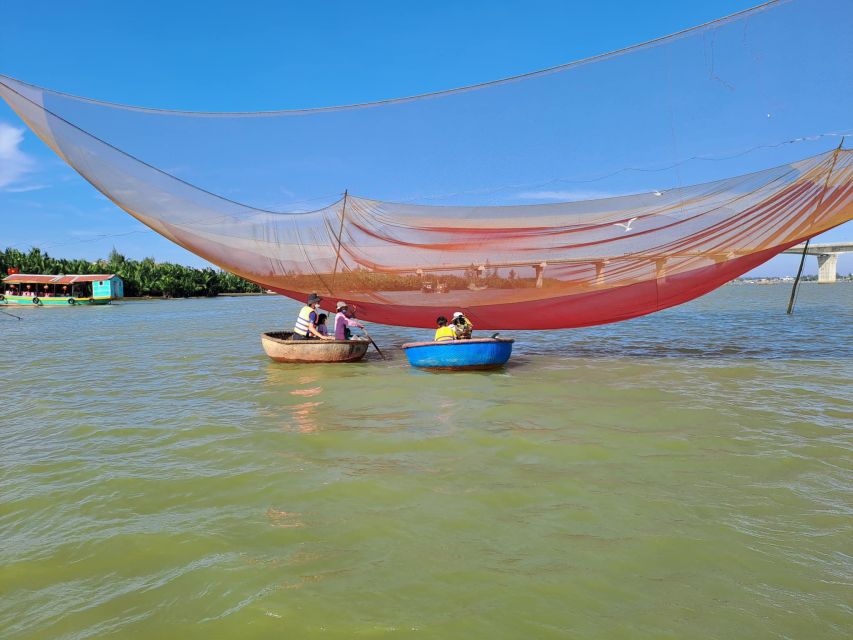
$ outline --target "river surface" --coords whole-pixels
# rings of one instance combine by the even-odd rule
[[[260,331],[290,328],[299,305],[277,296],[163,301],[127,301],[104,308],[6,309],[24,320],[0,316],[4,356],[0,365],[4,409],[0,421],[0,633],[3,639],[162,638],[772,638],[850,638],[853,623],[853,284],[803,285],[795,315],[786,317],[787,286],[728,286],[688,305],[625,323],[582,330],[513,334],[517,339],[511,365],[497,373],[430,374],[408,368],[398,345],[431,332],[376,326],[370,332],[390,358],[347,365],[283,365],[268,361],[259,344]]]

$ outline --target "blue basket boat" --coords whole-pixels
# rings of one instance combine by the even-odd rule
[[[404,344],[403,348],[411,366],[441,370],[481,370],[499,368],[509,360],[514,340],[510,338],[484,338],[480,339],[459,340],[439,342],[417,342]]]

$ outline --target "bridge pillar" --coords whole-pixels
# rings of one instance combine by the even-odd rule
[[[818,283],[833,283],[836,281],[837,263],[838,254],[834,253],[829,254],[818,254],[817,257],[819,271],[818,278]]]
[[[534,265],[535,275],[536,273],[536,279],[535,288],[542,288],[544,279],[544,270],[548,263],[542,262],[537,265]]]
[[[609,262],[608,260],[604,260],[595,262],[596,276],[594,282],[595,285],[600,285],[604,284],[604,270]]]

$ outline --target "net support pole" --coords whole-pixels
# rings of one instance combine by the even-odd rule
[[[342,241],[342,234],[345,218],[348,195],[348,188],[344,193],[339,230],[337,240],[336,258],[333,270],[331,282],[331,287],[335,287],[335,283],[338,265],[340,260],[340,256]],[[334,294],[334,291],[330,292]]]
[[[798,289],[798,285],[801,277],[810,241],[810,237],[805,243],[798,270],[792,289],[787,309],[787,314],[792,315]]]
[[[805,242],[798,270],[792,289],[786,314],[791,315],[793,312],[799,285],[811,237]],[[840,142],[834,153],[833,160],[826,178],[822,192],[816,208],[820,207],[824,199],[828,186],[829,181],[835,167],[839,153],[843,147],[845,137],[842,137]]]

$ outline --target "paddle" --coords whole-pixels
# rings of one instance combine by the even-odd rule
[[[363,332],[367,338],[377,351],[382,358],[382,359],[386,359],[384,355],[375,342],[370,336],[366,328],[362,327],[361,328]]]
[[[5,315],[21,320],[22,318],[13,314],[4,311],[0,311],[0,313],[2,313]]]

